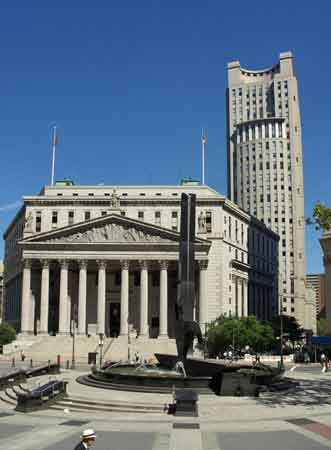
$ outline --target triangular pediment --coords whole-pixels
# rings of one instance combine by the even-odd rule
[[[47,232],[27,237],[21,241],[21,244],[37,243],[50,244],[121,244],[138,244],[142,243],[159,244],[178,244],[180,236],[177,232],[149,224],[133,219],[115,214],[105,216],[65,227]],[[196,242],[201,244],[209,241],[197,238]]]

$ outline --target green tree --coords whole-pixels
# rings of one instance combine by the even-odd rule
[[[325,335],[326,329],[326,320],[325,318],[321,318],[317,320],[317,334],[318,336],[322,336]]]
[[[16,336],[16,331],[12,326],[7,323],[4,322],[0,324],[0,345],[5,345],[15,340]]]
[[[258,321],[255,316],[251,316],[239,318],[229,318],[221,316],[209,325],[207,335],[207,341],[208,349],[212,354],[222,353],[231,346],[234,346],[236,350],[242,350],[248,345],[252,350],[260,352],[269,348],[270,348],[274,340],[274,335],[272,327],[268,324],[266,325]]]
[[[295,342],[301,340],[303,336],[304,332],[303,328],[301,328],[296,319],[292,316],[282,315],[283,325],[283,334],[291,341],[293,348],[295,343]],[[273,329],[275,337],[280,337],[281,331],[281,316],[275,316],[270,323],[270,324]]]
[[[316,230],[330,231],[331,229],[331,208],[329,208],[324,205],[319,201],[317,201],[313,209],[313,211],[312,218],[307,218],[305,222],[309,225],[315,225]]]

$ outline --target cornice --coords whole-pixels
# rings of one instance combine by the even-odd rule
[[[25,199],[25,206],[59,206],[68,205],[73,207],[76,206],[104,206],[109,207],[110,203],[109,198],[101,197],[86,198],[72,197],[58,197],[54,198],[48,197],[30,197]],[[159,206],[175,206],[180,207],[180,197],[176,198],[165,197],[153,198],[144,198],[138,197],[124,198],[120,197],[120,209],[129,206],[148,206],[152,205]],[[205,205],[212,206],[216,206],[223,205],[225,201],[225,197],[215,198],[211,198],[205,197],[197,199],[197,206],[201,206]]]

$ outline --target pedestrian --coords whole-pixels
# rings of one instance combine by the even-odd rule
[[[21,350],[21,360],[23,363],[26,357],[24,351],[25,350]]]
[[[96,436],[94,430],[92,429],[88,429],[84,430],[81,436],[81,440],[80,443],[76,446],[74,450],[86,450],[90,449],[93,445],[95,441]]]
[[[327,361],[326,356],[324,352],[322,352],[320,356],[320,362],[322,370],[323,373],[327,371]]]
[[[308,351],[304,352],[304,363],[306,364],[310,363],[310,357],[308,352],[306,352]]]

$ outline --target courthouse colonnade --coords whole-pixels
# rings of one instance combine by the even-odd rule
[[[115,260],[101,259],[96,260],[82,259],[35,259],[24,258],[23,263],[23,271],[21,309],[21,335],[29,335],[34,333],[36,308],[34,297],[31,293],[31,280],[32,264],[37,263],[41,265],[40,306],[39,317],[39,334],[48,335],[50,292],[50,266],[55,263],[59,265],[60,279],[59,293],[58,334],[66,335],[70,333],[71,309],[70,298],[68,294],[69,265],[73,263],[78,265],[78,334],[87,335],[87,276],[90,265],[97,266],[97,299],[96,303],[97,313],[97,334],[105,335],[106,301],[106,278],[107,270],[120,263],[121,278],[120,293],[120,336],[127,336],[129,331],[129,275],[130,267],[138,265],[140,272],[140,289],[139,338],[149,338],[148,314],[149,292],[148,276],[151,265],[158,267],[160,273],[159,312],[159,327],[158,338],[168,338],[168,265],[179,262],[165,259],[132,261],[128,259]],[[207,321],[207,273],[208,259],[201,259],[196,261],[199,269],[199,275],[196,281],[199,287],[198,296],[198,317],[196,317],[202,328]]]

